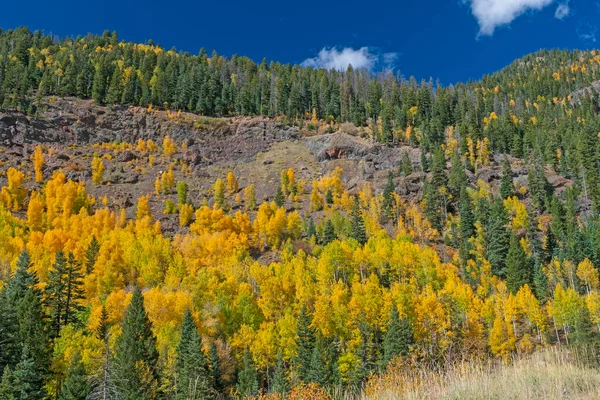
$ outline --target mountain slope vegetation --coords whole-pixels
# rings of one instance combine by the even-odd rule
[[[331,71],[201,52],[196,56],[154,45],[120,41],[115,32],[60,40],[21,28],[0,32],[0,366],[0,399],[85,399],[324,398],[359,395],[372,396],[406,364],[435,374],[460,363],[510,362],[550,346],[595,346],[600,334],[600,188],[598,92],[600,52],[541,50],[479,80],[447,87],[395,76],[391,70],[375,74],[362,70]]]

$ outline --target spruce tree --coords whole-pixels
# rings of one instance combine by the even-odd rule
[[[359,244],[364,245],[367,241],[367,235],[362,214],[360,210],[359,202],[357,197],[355,195],[351,216],[351,228],[352,238],[358,241]]]
[[[317,344],[313,349],[311,355],[310,366],[306,380],[307,383],[315,383],[320,385],[324,387],[327,383],[327,375],[322,357],[321,347]]]
[[[503,277],[505,273],[506,257],[509,246],[509,231],[507,227],[508,221],[508,216],[501,198],[496,198],[493,202],[490,215],[487,236],[488,240],[487,247],[487,256],[492,268],[492,273],[499,276]]]
[[[469,240],[475,233],[475,220],[472,209],[472,204],[469,196],[466,191],[466,187],[463,187],[460,192],[459,214],[460,220],[460,245],[459,250],[460,258],[464,264],[467,260],[471,258],[470,250],[472,249]]]
[[[388,324],[388,328],[384,338],[382,355],[380,364],[381,368],[385,368],[395,357],[408,354],[410,346],[414,344],[414,338],[412,329],[406,317],[400,318],[396,305],[394,303],[390,316],[390,320]]]
[[[20,400],[40,400],[45,398],[46,394],[44,387],[44,375],[39,374],[39,369],[36,363],[36,359],[26,343],[23,347],[21,357],[19,363],[16,365],[13,376],[14,380],[13,381],[15,392],[15,397]]]
[[[48,372],[50,361],[49,343],[46,331],[44,315],[38,292],[28,288],[22,300],[18,305],[17,310],[17,316],[19,327],[19,340],[23,347],[27,347],[27,356],[32,358],[37,376],[43,380]],[[22,354],[21,361],[23,361]]]
[[[211,385],[217,393],[221,391],[225,386],[223,381],[220,364],[220,360],[217,347],[215,341],[212,341],[210,345],[209,351],[210,367],[211,381]]]
[[[307,238],[310,240],[314,237],[316,237],[316,230],[312,217],[310,217],[308,223],[306,234],[307,234]]]
[[[122,327],[122,333],[116,343],[116,378],[115,382],[120,396],[123,400],[153,399],[158,396],[159,383],[158,354],[156,347],[156,340],[152,333],[151,324],[144,307],[143,297],[141,292],[137,287],[133,294],[130,304],[126,310]]]
[[[17,400],[16,393],[16,389],[14,380],[14,376],[13,372],[10,367],[6,366],[3,370],[3,374],[0,383],[0,399],[7,400]]]
[[[279,393],[284,399],[290,389],[290,385],[287,377],[287,373],[285,365],[281,351],[279,351],[273,374],[271,381],[271,385],[270,392],[275,393]]]
[[[513,196],[514,192],[514,188],[512,176],[512,172],[511,165],[507,157],[505,157],[503,165],[502,177],[501,178],[500,193],[502,198],[505,199],[508,197]]]
[[[47,285],[45,289],[45,301],[46,305],[50,310],[50,314],[52,330],[51,331],[52,337],[58,337],[61,328],[70,323],[77,322],[76,314],[83,309],[80,301],[84,298],[83,283],[83,275],[79,264],[70,252],[67,258],[61,250],[56,253],[55,261],[49,273]]]
[[[325,226],[322,237],[321,244],[326,245],[337,239],[337,237],[333,224],[331,220],[328,220],[325,225]]]
[[[181,337],[180,342],[177,348],[177,356],[175,365],[176,399],[188,400],[193,399],[212,399],[211,382],[207,359],[202,351],[202,341],[189,309],[185,313],[181,329]]]
[[[243,356],[242,363],[242,368],[238,374],[238,378],[236,386],[236,391],[241,398],[244,399],[250,397],[257,396],[259,392],[259,386],[257,374],[250,352],[246,350]]]
[[[298,320],[297,324],[296,357],[294,361],[294,365],[299,378],[302,382],[307,382],[310,373],[313,351],[315,347],[315,330],[311,327],[312,319],[308,312],[307,308],[303,304]]]
[[[100,245],[97,240],[95,236],[92,237],[85,254],[85,259],[86,273],[90,275],[93,271],[94,266],[100,250]]]
[[[332,190],[328,189],[325,195],[325,200],[328,205],[332,205],[334,202]]]
[[[91,387],[88,379],[79,353],[77,351],[67,371],[66,377],[62,384],[60,394],[58,398],[60,400],[87,400],[91,393]]]
[[[506,257],[506,284],[509,291],[514,294],[525,284],[530,284],[531,280],[531,274],[530,267],[527,256],[517,236],[513,232],[510,238],[510,242],[507,256]]]
[[[410,175],[413,171],[412,163],[411,162],[408,155],[408,152],[404,152],[399,171],[399,175],[403,175],[406,176]]]
[[[388,172],[387,183],[383,191],[383,203],[382,207],[385,214],[388,218],[392,218],[392,213],[395,201],[394,195],[395,193],[395,186],[393,180],[393,175],[390,170]]]
[[[277,188],[277,189],[274,201],[275,203],[278,207],[282,207],[284,205],[285,201],[285,197],[281,187],[281,185],[280,184]]]

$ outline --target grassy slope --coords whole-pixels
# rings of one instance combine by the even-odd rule
[[[553,348],[537,352],[532,355],[519,358],[509,365],[500,364],[496,362],[484,363],[460,363],[443,372],[435,372],[405,368],[392,369],[388,374],[369,383],[362,397],[364,399],[503,399],[600,399],[600,370],[583,360],[597,359],[597,352],[588,349],[581,351]]]

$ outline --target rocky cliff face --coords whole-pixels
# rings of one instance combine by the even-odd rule
[[[151,111],[138,107],[98,107],[91,102],[74,99],[58,99],[48,104],[47,110],[37,117],[27,117],[19,113],[0,113],[0,144],[13,149],[39,143],[63,145],[68,146],[118,142],[135,143],[140,139],[161,143],[165,136],[169,136],[179,143],[186,143],[188,149],[185,155],[186,160],[194,164],[217,162],[225,159],[253,157],[256,153],[267,150],[274,142],[299,139],[300,135],[299,129],[263,118],[205,119],[192,114],[186,114],[172,119],[164,112]]]

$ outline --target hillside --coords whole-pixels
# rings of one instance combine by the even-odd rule
[[[416,376],[428,376],[438,384],[452,374],[470,389],[474,384],[452,368],[473,368],[491,393],[503,392],[504,380],[495,381],[486,366],[492,366],[505,375],[521,373],[535,357],[557,356],[549,370],[570,369],[564,385],[585,374],[585,395],[598,379],[580,360],[566,362],[547,347],[594,346],[598,341],[600,318],[600,171],[598,99],[600,55],[593,51],[539,51],[477,81],[446,87],[359,70],[329,71],[201,52],[195,56],[155,45],[121,42],[115,33],[58,40],[21,28],[0,32],[0,322],[0,398],[66,398],[191,399],[218,398],[343,398],[405,395],[392,390],[405,365],[414,365]],[[406,397],[452,398],[459,391],[440,385],[416,389]],[[547,372],[531,372],[533,381]],[[534,390],[528,398],[541,398]]]

